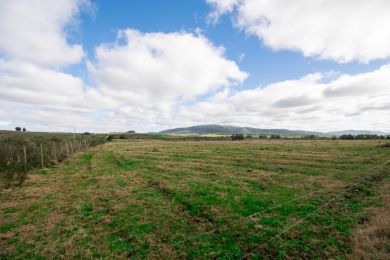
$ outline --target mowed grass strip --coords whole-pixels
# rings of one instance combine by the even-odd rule
[[[383,177],[390,173],[390,165],[374,168],[389,159],[390,150],[377,147],[377,141],[340,141],[254,140],[246,142],[212,141],[177,141],[136,140],[125,142],[111,142],[77,155],[55,167],[35,172],[21,189],[5,190],[0,192],[0,245],[2,258],[113,257],[154,258],[163,257],[172,258],[221,257],[240,258],[252,252],[265,258],[287,257],[326,258],[342,257],[350,253],[350,236],[353,228],[367,218],[364,208],[381,204],[372,195]],[[307,220],[278,239],[273,239],[283,230],[306,216]],[[321,207],[337,193],[344,194],[329,207]],[[352,193],[348,188],[370,175],[378,178],[365,178]]]

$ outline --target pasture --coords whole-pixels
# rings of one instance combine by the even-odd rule
[[[121,140],[106,143],[72,155],[62,163],[43,169],[36,169],[30,174],[22,187],[0,190],[0,258],[107,258],[112,257],[155,258],[346,258],[351,252],[351,237],[353,230],[368,219],[367,208],[380,207],[384,204],[378,197],[381,185],[389,180],[390,170],[390,148],[378,146],[378,140],[341,141],[323,140],[268,140],[242,141],[174,141],[152,140]]]

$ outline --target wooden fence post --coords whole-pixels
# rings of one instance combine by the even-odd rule
[[[55,141],[53,144],[54,150],[53,148],[54,154],[54,159],[57,160],[56,146],[56,145]]]
[[[73,148],[72,142],[69,142],[71,150],[72,155],[74,153]]]
[[[43,146],[44,145],[40,144],[41,158],[41,162],[42,170],[44,168],[43,155]]]
[[[69,155],[69,148],[67,140],[66,143],[67,155]]]
[[[27,171],[27,155],[26,146],[23,146],[24,161],[24,170],[26,174]]]

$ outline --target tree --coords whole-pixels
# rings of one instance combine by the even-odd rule
[[[15,130],[19,132],[21,131],[21,127],[15,127]]]
[[[242,134],[233,134],[231,137],[232,140],[244,140],[244,135]]]
[[[22,131],[25,132],[28,130],[25,128],[23,128]]]
[[[345,135],[341,135],[339,138],[342,140],[354,140],[355,138],[353,135],[349,134],[343,134]]]

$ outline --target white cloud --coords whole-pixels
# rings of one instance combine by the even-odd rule
[[[213,45],[205,36],[185,32],[171,33],[143,33],[130,29],[121,31],[118,35],[118,41],[124,40],[126,44],[102,45],[96,48],[96,64],[89,63],[89,71],[99,87],[106,93],[135,102],[146,102],[151,99],[156,100],[162,100],[171,98],[190,98],[216,90],[222,86],[230,86],[244,81],[248,75],[239,69],[236,63],[224,57],[224,49]]]
[[[390,23],[390,0],[344,0],[340,1],[318,0],[242,0],[238,1],[212,0],[207,0],[214,8],[210,15],[214,19],[225,13],[235,12],[235,25],[250,34],[256,35],[268,46],[275,50],[290,50],[302,52],[306,56],[334,60],[338,62],[349,62],[357,60],[364,63],[378,59],[385,59],[390,57],[390,32],[387,27]]]
[[[218,21],[219,17],[225,13],[227,13],[232,12],[235,6],[239,4],[239,0],[206,0],[207,3],[213,7],[213,11],[208,15],[208,19],[211,23],[215,23]]]
[[[65,27],[74,22],[85,0],[31,1],[0,1],[0,49],[2,57],[0,61],[0,127],[11,129],[18,125],[37,130],[71,130],[74,126],[80,131],[113,131],[134,129],[138,131],[149,131],[192,124],[218,123],[244,125],[266,128],[294,128],[314,130],[355,129],[367,129],[390,130],[390,109],[390,64],[370,72],[353,75],[327,74],[310,74],[299,79],[280,82],[253,89],[241,90],[235,86],[245,81],[247,75],[236,63],[225,56],[223,47],[216,46],[200,32],[144,33],[130,29],[119,32],[117,42],[98,46],[93,60],[88,62],[88,76],[95,82],[95,86],[86,86],[81,78],[64,72],[61,68],[80,61],[83,55],[81,45],[73,45],[68,42]],[[344,61],[349,59],[372,60],[371,46],[378,47],[377,53],[381,53],[383,38],[372,38],[375,43],[368,47],[367,39],[361,40],[358,48],[352,43],[350,51],[339,47],[340,53],[332,53],[334,38],[327,30],[326,37],[313,42],[315,46],[325,45],[320,52],[307,54]],[[237,24],[249,32],[258,35],[258,28],[250,26],[260,12],[256,9],[258,1],[226,1],[215,15],[237,10]],[[307,51],[303,43],[315,34],[310,26],[307,30],[308,37],[299,34],[299,24],[309,20],[299,20],[296,14],[302,8],[298,3],[296,11],[291,11],[291,5],[286,5],[285,15],[292,16],[286,20],[272,17],[280,11],[273,6],[282,1],[271,1],[265,14],[278,26],[296,18],[298,25],[290,26],[292,31],[302,37],[302,52]],[[269,26],[260,36],[265,39],[276,39],[275,43],[269,44],[274,48],[300,48],[288,46],[278,46],[280,38],[274,36],[274,28]],[[336,31],[343,40],[343,19]],[[362,28],[363,33],[375,22],[375,18]],[[253,8],[243,10],[247,3],[254,4]],[[239,19],[252,17],[247,24]],[[218,0],[208,0],[218,8]],[[308,5],[309,11],[316,10],[312,5]],[[276,35],[283,32],[277,26]],[[386,22],[382,12],[377,13]],[[367,15],[371,14],[367,7]]]
[[[10,126],[23,123],[41,130],[45,125],[52,129],[70,129],[74,126],[79,129],[105,131],[133,129],[147,131],[156,129],[173,122],[178,105],[189,100],[194,101],[197,96],[214,92],[224,87],[230,87],[244,81],[248,74],[241,71],[235,63],[224,57],[224,49],[213,45],[210,41],[200,34],[196,35],[184,32],[176,33],[143,33],[133,30],[124,30],[119,33],[118,43],[97,46],[96,51],[96,62],[88,62],[89,76],[95,80],[96,86],[87,87],[81,78],[63,72],[25,61],[15,60],[0,60],[0,100],[2,104],[1,121],[4,126],[5,122]],[[124,39],[126,44],[120,44]]]
[[[208,100],[200,102],[190,107],[182,107],[180,116],[183,120],[187,119],[189,124],[207,122],[243,125],[265,128],[278,128],[303,129],[325,131],[339,129],[367,129],[390,130],[390,121],[385,119],[390,118],[390,65],[385,65],[375,71],[353,75],[341,75],[328,83],[321,83],[325,74],[311,74],[297,80],[291,80],[279,82],[255,89],[226,93],[212,97]]]
[[[12,59],[18,59],[31,62],[42,65],[56,66],[62,66],[77,63],[81,60],[84,55],[81,45],[75,44],[70,44],[67,40],[67,36],[65,31],[65,27],[75,22],[75,18],[80,10],[80,6],[89,4],[87,0],[19,0],[0,0],[0,53]]]
[[[84,83],[81,78],[75,77],[69,74],[39,67],[28,63],[16,61],[4,61],[0,60],[0,100],[7,101],[11,101],[28,105],[35,105],[40,107],[62,109],[72,111],[91,111],[98,106],[102,108],[109,107],[110,102],[102,97],[96,89],[92,88],[85,88]]]

